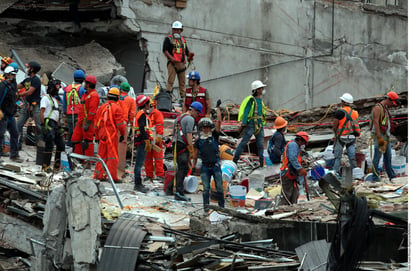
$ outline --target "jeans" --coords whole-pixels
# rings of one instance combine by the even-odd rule
[[[10,157],[17,157],[19,156],[18,151],[18,132],[16,122],[16,120],[14,116],[4,116],[4,117],[0,122],[0,139],[1,147],[3,147],[5,131],[8,130],[10,135]]]
[[[242,139],[240,143],[236,149],[233,160],[236,163],[239,159],[239,158],[245,147],[254,133],[255,128],[254,127],[254,121],[249,121],[249,122],[246,127],[245,126],[244,133]],[[255,135],[258,152],[259,160],[261,164],[263,164],[264,138],[264,131],[263,127],[257,135]]]
[[[18,145],[22,147],[23,137],[23,127],[30,116],[34,119],[36,127],[36,144],[39,144],[39,141],[43,138],[42,135],[41,129],[40,114],[40,106],[38,103],[34,105],[30,105],[26,100],[20,112],[20,114],[17,122],[17,126],[20,137],[19,138]]]
[[[372,174],[373,172],[372,180],[375,181],[379,181],[380,179],[378,174],[379,172],[378,171],[379,161],[382,155],[382,154],[379,150],[379,146],[377,142],[376,135],[374,138],[374,150],[373,163]],[[396,177],[396,175],[393,170],[391,161],[392,157],[391,148],[390,143],[388,142],[385,153],[383,155],[383,162],[389,179],[392,179]]]
[[[336,173],[339,173],[341,157],[342,157],[343,151],[344,146],[346,146],[347,153],[349,160],[350,165],[352,169],[356,167],[357,165],[355,155],[355,139],[338,139],[335,141],[334,150],[334,159],[335,157],[333,169]]]
[[[143,143],[140,143],[136,150],[136,158],[134,172],[134,179],[135,185],[141,185],[142,183],[141,170],[143,166],[145,159],[146,155],[145,146],[145,142],[141,142]]]
[[[211,177],[213,176],[215,183],[217,193],[218,197],[218,203],[219,207],[224,207],[224,196],[223,192],[222,173],[220,165],[217,162],[214,166],[210,167],[208,167],[204,165],[202,165],[200,176],[202,181],[203,187],[203,202],[204,208],[208,208],[210,195],[210,185]]]

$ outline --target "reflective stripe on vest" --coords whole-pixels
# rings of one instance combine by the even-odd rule
[[[280,169],[283,170],[288,169],[288,165],[289,161],[287,157],[287,149],[289,144],[295,140],[290,140],[286,145],[284,151],[282,159],[282,165]],[[301,152],[299,150],[299,153],[297,159],[300,164],[302,164]]]
[[[191,103],[196,101],[201,103],[203,107],[202,112],[199,116],[204,116],[206,111],[206,101],[205,103],[206,95],[206,89],[200,86],[197,94],[195,98],[193,98],[192,89],[193,88],[190,88],[186,89],[186,92],[185,105],[188,110],[191,104]]]
[[[68,86],[68,88],[71,88],[70,91],[66,91],[66,101],[67,105],[66,106],[66,110],[67,114],[77,114],[79,113],[81,109],[79,93],[79,90],[81,86],[80,84],[74,84],[74,83],[70,85],[72,86]]]
[[[182,62],[182,59],[183,55],[186,49],[186,42],[183,36],[181,36],[181,41],[183,42],[178,42],[180,41],[172,37],[172,35],[169,35],[170,40],[173,45],[173,55],[174,59],[180,62],[186,63],[186,61],[184,57]]]
[[[144,128],[149,137],[149,139],[153,140],[152,123],[148,115],[142,110],[140,110],[136,115],[135,119],[135,123],[134,128],[136,130],[135,135],[137,137],[141,135],[138,122],[138,121],[143,113],[146,117],[146,124]]]
[[[353,125],[351,125],[350,120],[346,121],[346,114],[345,113],[345,117],[338,121],[338,131],[342,130],[341,134],[340,132],[340,137],[348,135],[353,134]],[[356,120],[355,115],[356,117],[356,111],[353,111],[349,106],[348,108],[347,106],[342,108],[339,110],[343,110],[347,112],[351,116],[352,120]],[[345,127],[342,126],[345,124]],[[346,125],[345,123],[346,122]]]

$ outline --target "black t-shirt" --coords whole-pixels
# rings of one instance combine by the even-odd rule
[[[198,138],[196,141],[194,146],[198,149],[199,149],[199,156],[202,161],[203,164],[210,164],[218,162],[219,160],[220,155],[218,141],[219,143],[219,133],[214,130],[212,132],[212,136],[211,136],[206,139],[202,139]]]
[[[41,99],[41,82],[39,77],[35,75],[35,76],[24,79],[21,83],[27,91],[30,87],[34,87],[36,89],[35,90],[31,95],[26,97],[26,101],[29,103],[31,103],[35,102],[39,104]]]
[[[168,51],[173,57],[173,52],[174,46],[172,42],[172,37],[171,39],[168,35],[164,40],[163,44],[163,48],[162,50],[163,52]],[[187,44],[186,42],[186,47],[185,51],[183,55],[184,56],[189,54],[189,50],[188,49]],[[182,62],[184,61],[184,57],[181,61]]]

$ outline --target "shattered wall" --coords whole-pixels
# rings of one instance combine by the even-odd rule
[[[240,103],[243,98],[250,93],[250,83],[257,78],[268,84],[265,100],[270,108],[297,110],[338,102],[338,98],[345,92],[351,92],[356,100],[362,98],[385,93],[391,87],[398,92],[407,90],[407,16],[405,12],[386,14],[364,10],[362,2],[356,1],[287,1],[259,0],[253,1],[243,0],[211,1],[189,0],[185,9],[179,9],[166,5],[165,1],[123,1],[121,6],[129,12],[117,11],[127,16],[131,11],[141,30],[141,37],[148,42],[148,61],[151,71],[148,87],[148,93],[152,90],[157,79],[165,86],[167,77],[166,60],[161,51],[164,37],[170,32],[170,23],[175,20],[181,20],[184,25],[184,35],[188,41],[189,47],[195,54],[195,68],[201,73],[202,85],[210,90],[212,101],[220,98],[226,102]]]

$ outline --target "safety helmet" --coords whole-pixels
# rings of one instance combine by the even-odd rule
[[[200,75],[198,71],[192,71],[187,75],[187,79],[191,80],[195,80],[200,81],[201,77],[200,79]]]
[[[109,89],[108,94],[108,95],[112,95],[119,96],[120,94],[120,92],[118,88],[114,87],[113,87]]]
[[[129,92],[130,90],[130,84],[127,82],[122,82],[120,85],[120,89],[126,92]]]
[[[397,105],[397,101],[399,98],[398,94],[395,92],[391,91],[392,92],[388,92],[386,95],[386,97],[392,101],[395,106]]]
[[[309,140],[309,135],[305,132],[303,131],[301,131],[297,133],[296,136],[302,138],[306,143],[307,145]]]
[[[136,98],[136,103],[137,107],[141,107],[145,105],[149,100],[150,102],[150,98],[148,96],[142,95],[138,95]]]
[[[4,57],[0,60],[3,62],[8,65],[11,63],[12,63],[12,59],[9,57]]]
[[[280,129],[286,126],[288,123],[285,119],[280,116],[278,116],[275,121],[274,127],[272,128],[279,129]]]
[[[252,82],[251,85],[251,90],[253,91],[262,87],[266,87],[265,83],[264,85],[260,80],[256,80]]]
[[[351,104],[353,103],[353,97],[352,95],[348,93],[344,93],[340,98],[340,100],[341,100],[346,103]]]
[[[200,113],[202,113],[203,107],[203,106],[200,102],[194,101],[196,102],[192,102],[190,106],[190,108],[194,109]]]
[[[183,24],[179,21],[174,21],[172,24],[172,29],[183,29]]]
[[[73,75],[73,78],[76,79],[83,79],[84,81],[85,77],[85,74],[83,70],[78,69],[77,71],[76,69]]]
[[[198,123],[199,128],[205,127],[209,127],[211,128],[213,127],[213,123],[211,119],[206,117],[204,117],[200,119]]]
[[[11,66],[10,65],[6,67],[4,71],[4,74],[12,74],[16,75],[17,73],[15,69]]]
[[[94,85],[98,84],[97,83],[97,79],[96,77],[92,75],[88,75],[87,77],[86,75],[85,82],[88,82]]]
[[[14,68],[16,72],[19,70],[19,67],[17,63],[15,62],[13,62],[8,65]]]
[[[41,66],[38,62],[34,61],[30,61],[27,65],[29,67],[32,69],[33,69],[34,73],[36,73],[40,71],[41,70]]]

